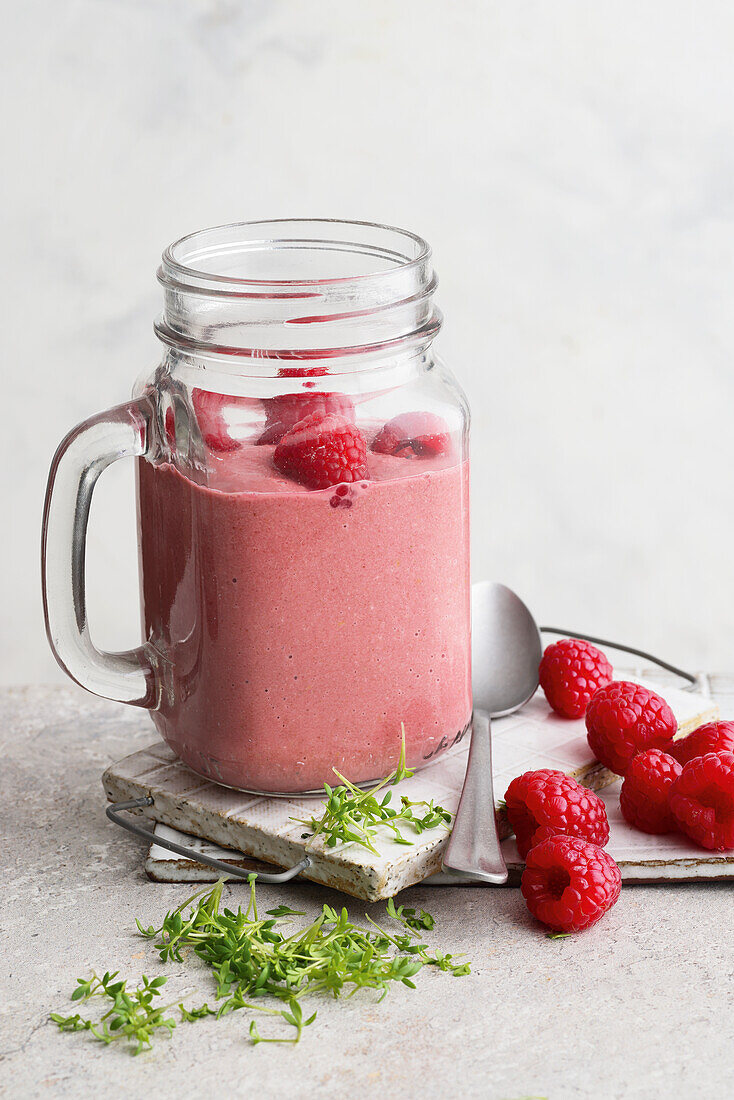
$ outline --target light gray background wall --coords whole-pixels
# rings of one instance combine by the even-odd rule
[[[734,229],[734,8],[725,2],[543,0],[374,0],[360,4],[343,0],[27,0],[4,11],[2,241],[5,515],[0,551],[3,604],[0,680],[41,681],[60,677],[42,636],[37,547],[45,476],[55,445],[74,422],[127,396],[134,377],[158,356],[150,324],[160,305],[154,271],[163,245],[190,230],[231,220],[304,214],[381,220],[413,228],[433,243],[446,324],[439,345],[469,394],[474,409],[473,573],[511,583],[542,618],[631,640],[692,666],[732,667],[734,504],[729,493],[732,476]],[[138,634],[131,471],[116,469],[101,482],[93,523],[89,568],[92,625],[101,644],[126,647]]]

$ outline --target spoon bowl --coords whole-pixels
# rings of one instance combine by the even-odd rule
[[[543,650],[540,631],[528,608],[512,590],[500,583],[480,582],[472,585],[472,680],[473,708],[487,711],[493,719],[513,713],[528,701],[536,691],[539,683],[538,672]]]

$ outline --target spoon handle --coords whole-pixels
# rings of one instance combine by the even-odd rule
[[[444,855],[442,867],[445,872],[460,875],[495,884],[505,883],[508,875],[501,848],[497,829],[493,788],[490,717],[485,711],[475,710],[473,714],[473,724],[468,763],[461,798]]]

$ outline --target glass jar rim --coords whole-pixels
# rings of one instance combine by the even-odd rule
[[[209,283],[212,292],[221,294],[227,286],[277,291],[280,287],[335,287],[340,285],[406,274],[430,262],[431,249],[426,240],[411,231],[381,223],[361,220],[318,218],[281,218],[234,222],[195,231],[176,240],[164,250],[157,278],[165,285],[194,283],[201,292]],[[226,236],[243,238],[234,242],[241,247],[238,252],[275,251],[274,246],[308,242],[309,246],[322,245],[324,251],[349,251],[353,254],[383,258],[386,266],[376,270],[354,271],[347,274],[325,275],[310,278],[296,275],[288,278],[257,277],[220,272],[199,265],[203,256],[212,259],[233,255],[233,242],[223,243]],[[385,235],[385,244],[371,244],[366,240],[350,242],[346,239],[309,237],[292,239],[281,235],[247,237],[246,232],[273,230],[282,235],[290,226],[295,229],[320,226],[372,232]],[[386,242],[393,237],[394,247],[390,248]]]
[[[175,349],[220,357],[328,359],[369,355],[391,349],[417,349],[428,345],[441,326],[441,314],[432,301],[437,282],[427,242],[412,232],[374,222],[333,219],[273,219],[230,224],[194,232],[167,247],[157,276],[164,289],[164,308],[154,328],[162,342]]]

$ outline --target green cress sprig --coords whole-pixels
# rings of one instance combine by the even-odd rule
[[[403,835],[400,826],[409,826],[418,834],[441,825],[449,828],[453,815],[432,801],[413,801],[402,795],[399,808],[390,805],[393,791],[387,791],[380,801],[376,796],[385,786],[395,786],[403,780],[414,776],[414,772],[406,767],[405,729],[401,723],[402,737],[400,754],[396,769],[374,787],[363,791],[344,777],[336,768],[332,769],[342,785],[333,788],[325,783],[326,803],[321,818],[291,819],[308,827],[311,841],[322,835],[326,848],[333,848],[340,844],[355,843],[379,855],[374,843],[380,825],[390,830],[396,843],[411,846],[413,842]],[[417,813],[418,808],[424,809],[424,813]]]
[[[176,1025],[174,1018],[164,1016],[171,1006],[162,1007],[154,1005],[154,999],[160,995],[161,987],[168,981],[164,975],[150,980],[144,975],[141,986],[128,994],[124,980],[115,981],[119,972],[107,972],[100,978],[94,971],[89,979],[79,978],[70,999],[83,1003],[93,997],[103,996],[113,1003],[96,1023],[77,1014],[65,1017],[53,1012],[50,1017],[62,1031],[89,1031],[97,1039],[107,1045],[117,1040],[129,1039],[133,1046],[135,1055],[150,1046],[155,1032],[163,1029],[169,1036]]]
[[[386,914],[402,927],[393,936],[367,916],[368,928],[352,923],[346,910],[324,905],[315,921],[293,932],[292,919],[305,915],[282,904],[259,917],[253,875],[247,909],[234,911],[222,906],[223,879],[213,889],[196,894],[165,916],[159,929],[136,922],[140,933],[154,942],[162,963],[183,962],[185,952],[192,952],[212,970],[219,1006],[188,1009],[179,1003],[181,1021],[194,1022],[209,1016],[221,1017],[241,1008],[282,1018],[296,1033],[291,1037],[261,1036],[254,1018],[248,1027],[251,1042],[299,1042],[303,1029],[314,1023],[316,1011],[305,1019],[300,1001],[308,995],[327,994],[337,998],[365,989],[378,990],[382,1001],[394,981],[415,989],[414,976],[426,965],[459,976],[470,973],[469,964],[457,962],[452,955],[430,949],[422,940],[421,932],[434,928],[430,914],[388,902]],[[51,1018],[63,1031],[87,1031],[106,1044],[118,1038],[129,1038],[136,1054],[150,1045],[156,1031],[163,1030],[170,1035],[177,1022],[164,1014],[172,1007],[156,1008],[154,1002],[167,978],[144,979],[141,988],[128,995],[123,981],[116,981],[117,973],[80,979],[71,999],[84,1001],[101,993],[114,1002],[98,1022],[54,1013]],[[264,999],[283,1003],[283,1008],[270,1007],[260,1002]]]

